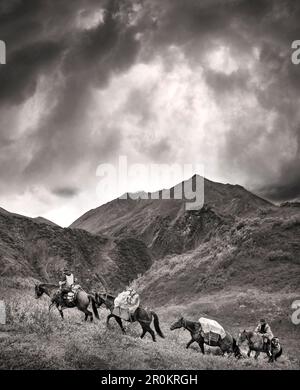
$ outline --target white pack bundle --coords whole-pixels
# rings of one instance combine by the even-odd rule
[[[203,333],[207,334],[211,332],[214,333],[219,334],[223,340],[224,337],[225,339],[226,333],[224,329],[217,321],[201,317],[199,320],[199,322],[203,331]]]

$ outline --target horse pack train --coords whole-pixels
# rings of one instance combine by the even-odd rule
[[[142,328],[141,339],[145,336],[147,332],[151,335],[153,341],[156,342],[156,336],[151,326],[153,320],[155,331],[161,338],[165,338],[160,327],[158,315],[153,311],[147,310],[140,305],[139,296],[133,288],[128,288],[116,297],[108,293],[106,284],[103,278],[96,274],[96,276],[105,288],[105,292],[99,292],[91,294],[84,291],[80,286],[76,284],[73,274],[69,270],[64,270],[64,280],[59,283],[59,289],[56,284],[44,283],[35,284],[35,297],[39,298],[44,294],[50,298],[49,312],[54,305],[58,310],[63,320],[63,310],[76,307],[85,314],[85,321],[89,318],[93,322],[93,314],[99,320],[98,310],[103,304],[110,312],[106,321],[107,327],[111,318],[115,319],[124,334],[126,333],[123,325],[122,320],[129,322],[139,322]],[[237,359],[243,357],[239,346],[245,341],[248,346],[248,351],[247,356],[250,357],[252,351],[255,351],[255,358],[256,360],[261,352],[266,353],[270,362],[274,362],[282,353],[282,348],[278,338],[274,337],[268,324],[263,319],[254,332],[243,330],[239,335],[237,340],[217,322],[209,318],[202,317],[196,322],[190,321],[182,317],[170,326],[171,331],[182,328],[188,330],[191,336],[191,340],[187,343],[186,348],[195,342],[199,345],[201,351],[204,355],[204,344],[214,347],[219,347],[222,353],[234,354]],[[91,304],[93,313],[88,308]]]

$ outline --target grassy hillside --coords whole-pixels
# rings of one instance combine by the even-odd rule
[[[57,282],[61,276],[61,268],[68,267],[73,270],[81,283],[88,287],[93,285],[95,271],[104,275],[111,287],[119,289],[138,275],[148,269],[152,263],[150,253],[142,242],[133,238],[125,239],[113,239],[99,235],[93,235],[83,230],[77,229],[65,229],[49,224],[6,212],[0,210],[0,276],[4,277],[19,276],[27,277],[31,276],[41,280]]]
[[[138,289],[146,300],[150,302],[156,302],[160,305],[170,302],[179,302],[185,300],[193,300],[203,293],[215,292],[238,287],[242,289],[255,288],[268,292],[294,292],[299,291],[300,270],[300,242],[295,238],[300,236],[300,219],[297,215],[292,217],[288,214],[277,214],[272,217],[248,218],[235,223],[225,233],[214,236],[202,244],[195,250],[180,255],[168,256],[154,262],[151,268],[144,273],[142,277],[137,280],[136,284]]]
[[[8,310],[8,324],[0,329],[0,368],[143,369],[299,369],[300,327],[291,323],[291,303],[300,298],[300,242],[300,207],[288,205],[277,207],[248,192],[241,187],[206,182],[206,205],[200,210],[185,212],[183,202],[176,200],[153,201],[149,200],[116,200],[88,213],[79,220],[81,227],[102,232],[96,234],[77,228],[63,228],[0,210],[0,299],[5,300]],[[75,310],[66,311],[66,320],[63,324],[55,310],[48,316],[48,299],[35,300],[33,294],[34,280],[58,281],[61,269],[66,266],[73,270],[84,288],[94,292],[103,288],[94,277],[95,271],[103,276],[112,292],[117,293],[130,281],[140,294],[142,304],[158,312],[166,339],[153,343],[149,337],[140,341],[140,325],[128,324],[128,335],[123,336],[117,324],[112,320],[111,330],[105,328],[106,310],[101,310],[101,321],[93,324],[83,324],[83,315]],[[283,345],[284,354],[276,364],[271,365],[262,357],[256,362],[251,358],[238,361],[232,358],[217,356],[219,350],[207,348],[208,354],[203,357],[196,346],[188,350],[184,349],[190,335],[182,330],[170,331],[170,325],[181,316],[196,321],[201,316],[215,319],[236,337],[241,330],[254,328],[260,317],[266,317]],[[103,232],[113,235],[104,236]]]
[[[247,302],[246,296],[234,294],[221,297],[208,295],[189,305],[166,306],[156,309],[160,319],[161,327],[167,338],[160,339],[154,344],[148,335],[142,340],[138,338],[141,332],[140,324],[127,324],[127,335],[122,335],[118,326],[113,320],[109,329],[104,325],[108,312],[104,309],[99,310],[100,320],[93,323],[83,323],[83,314],[73,309],[65,312],[65,322],[61,321],[57,312],[53,311],[48,315],[48,298],[34,299],[30,281],[19,281],[18,285],[0,286],[0,296],[4,297],[7,303],[8,325],[0,327],[0,369],[190,369],[300,369],[298,352],[299,344],[299,329],[295,328],[275,326],[276,332],[283,342],[284,354],[275,364],[269,364],[262,355],[257,362],[253,358],[237,360],[232,357],[220,357],[218,349],[206,347],[206,355],[202,356],[197,345],[186,350],[185,345],[189,339],[189,333],[183,330],[169,331],[171,323],[184,313],[188,318],[196,320],[203,313],[217,318],[227,330],[236,336],[239,330],[253,324],[254,314],[250,311],[242,322],[236,316],[237,310],[232,311],[232,306],[239,302]],[[259,295],[254,301],[258,316],[268,305],[269,296]]]

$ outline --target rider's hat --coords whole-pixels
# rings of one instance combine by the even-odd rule
[[[66,268],[64,268],[63,271],[64,274],[68,273],[66,274],[70,273],[70,270]]]
[[[266,320],[265,319],[261,319],[260,322],[261,323],[266,323]]]

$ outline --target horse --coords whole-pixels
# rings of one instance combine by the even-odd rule
[[[269,362],[273,362],[277,360],[277,358],[281,356],[282,352],[282,348],[277,337],[272,338],[268,347],[267,343],[265,343],[263,335],[253,331],[248,331],[244,330],[239,334],[238,341],[238,345],[241,345],[246,340],[249,348],[247,356],[250,357],[251,351],[255,351],[255,359],[257,359],[261,352],[266,353],[269,358]]]
[[[271,341],[271,359],[270,357],[271,362],[273,362],[277,360],[277,358],[281,356],[283,351],[279,341],[279,338],[277,337],[273,337],[273,338]]]
[[[209,344],[201,334],[201,327],[200,323],[196,322],[190,321],[182,317],[180,319],[171,325],[170,330],[172,331],[176,329],[183,328],[189,331],[191,335],[191,340],[187,343],[186,348],[188,349],[192,343],[197,342],[203,355],[205,353],[204,348],[204,344],[220,348],[223,354],[228,353],[234,353],[235,357],[241,357],[242,355],[238,346],[235,339],[227,331],[225,338],[221,339],[220,337],[218,341],[211,340]]]
[[[157,314],[153,311],[148,311],[142,307],[138,307],[134,313],[130,317],[127,321],[130,322],[137,322],[141,325],[142,329],[141,340],[148,331],[152,337],[153,342],[156,342],[155,332],[151,328],[152,317],[154,320],[154,326],[157,333],[161,338],[165,337],[162,332],[160,328],[159,321]],[[119,325],[123,333],[123,334],[127,334],[123,326],[121,317],[117,316],[118,315],[113,314],[115,297],[109,294],[104,293],[96,293],[95,296],[97,307],[101,307],[103,303],[111,313],[107,317],[106,324],[109,325],[110,318],[114,318]]]
[[[91,294],[89,294],[82,290],[78,290],[77,292],[76,301],[70,304],[68,304],[61,298],[60,294],[58,294],[58,286],[54,284],[44,283],[44,284],[37,284],[35,285],[35,298],[38,299],[45,293],[52,300],[49,306],[49,314],[52,307],[55,305],[61,315],[62,321],[64,319],[63,310],[76,307],[85,314],[85,321],[87,321],[88,317],[90,317],[90,321],[93,321],[93,313],[97,319],[99,319],[98,311],[97,310],[95,299]],[[92,303],[93,313],[88,309],[89,304]]]

